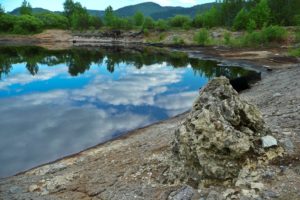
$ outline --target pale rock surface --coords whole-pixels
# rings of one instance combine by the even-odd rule
[[[188,169],[186,174],[197,181],[204,179],[214,179],[223,180],[236,178],[240,171],[245,160],[263,153],[264,151],[261,144],[261,137],[270,134],[270,129],[266,126],[261,114],[257,107],[241,99],[238,94],[231,86],[228,79],[224,77],[220,77],[212,80],[200,91],[200,95],[195,102],[189,115],[175,133],[175,139],[173,143],[173,152]]]

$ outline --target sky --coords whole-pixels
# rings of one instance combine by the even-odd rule
[[[175,6],[190,7],[198,4],[202,4],[210,2],[215,2],[215,0],[109,0],[111,1],[105,0],[75,0],[75,1],[79,2],[85,7],[88,9],[99,10],[104,10],[107,6],[111,5],[113,8],[115,10],[122,7],[150,1],[157,3],[163,6]],[[32,6],[33,7],[39,7],[54,11],[59,11],[63,10],[63,6],[62,5],[65,0],[27,0]],[[11,11],[16,8],[20,6],[23,0],[0,0],[0,4],[4,7],[5,11]]]

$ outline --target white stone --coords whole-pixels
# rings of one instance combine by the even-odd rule
[[[38,188],[38,186],[34,184],[32,185],[30,185],[29,188],[29,192],[33,192],[37,190]]]
[[[262,183],[257,182],[256,184],[256,182],[252,182],[251,184],[251,188],[254,189],[256,189],[260,191],[263,190],[264,186],[264,184]]]
[[[279,97],[283,95],[280,93],[276,93],[272,95],[274,96],[272,97]]]
[[[271,147],[273,146],[277,146],[277,140],[272,136],[268,135],[261,138],[263,148]]]

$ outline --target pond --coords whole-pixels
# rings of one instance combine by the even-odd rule
[[[216,62],[188,58],[187,54],[147,48],[126,49],[117,47],[97,48],[76,48],[68,50],[48,50],[38,47],[0,47],[0,164],[0,177],[5,177],[33,167],[85,149],[92,146],[116,137],[129,131],[179,114],[190,109],[199,89],[215,76],[225,75],[230,78],[234,78],[247,75],[250,71],[237,67],[219,67]]]

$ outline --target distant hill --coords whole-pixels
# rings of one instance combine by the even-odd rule
[[[42,8],[33,8],[32,10],[34,14],[43,13],[52,12],[52,11]],[[10,12],[9,13],[13,15],[20,15],[20,8],[21,7],[17,8]]]
[[[213,6],[218,4],[216,3],[210,3],[199,5],[194,6],[189,8],[179,7],[165,6],[161,6],[158,4],[151,2],[144,2],[146,3],[142,3],[134,5],[126,6],[116,10],[115,11],[116,14],[121,17],[128,17],[133,15],[138,11],[142,12],[145,16],[150,16],[155,19],[164,19],[178,15],[176,14],[187,15],[193,17],[195,16],[197,12],[203,12],[211,8]],[[88,8],[88,13],[92,15],[101,17],[104,15],[104,11],[98,10],[89,10]],[[33,8],[33,13],[36,14],[36,13],[51,12],[51,11],[41,8]],[[19,15],[20,13],[20,8],[17,8],[12,11],[9,13],[15,15]],[[56,11],[54,12],[58,13],[60,12]]]

